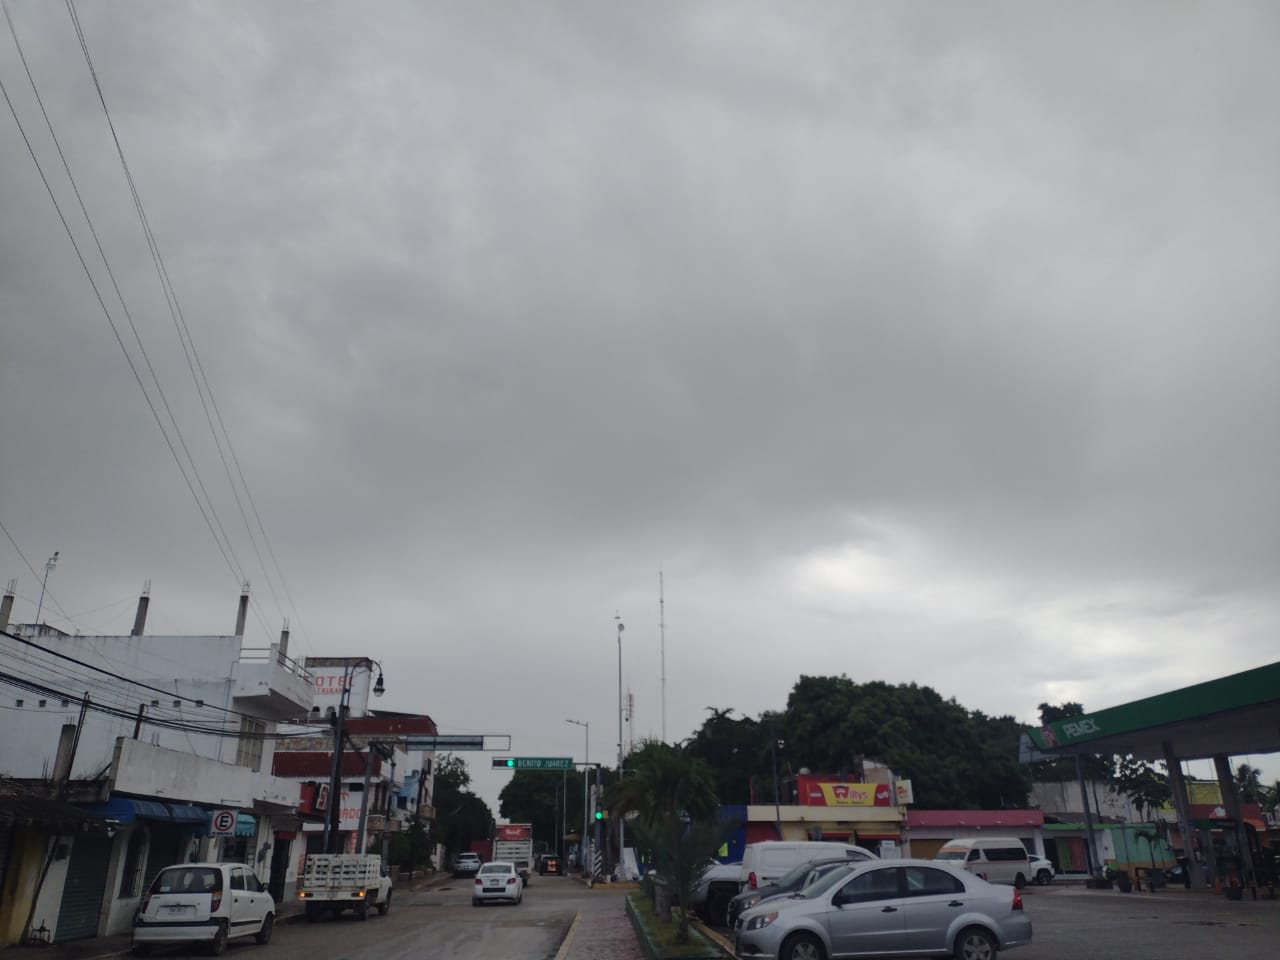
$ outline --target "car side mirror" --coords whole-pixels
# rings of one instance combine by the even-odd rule
[[[259,882],[259,892],[268,892],[268,884]]]

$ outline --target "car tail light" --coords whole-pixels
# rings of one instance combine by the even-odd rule
[[[516,881],[516,877],[512,877],[508,879],[507,884],[510,885],[515,883]]]
[[[1021,911],[1024,909],[1022,899],[1019,891],[1015,887],[1013,894],[1012,910]]]
[[[482,880],[477,876],[474,881],[474,884],[478,886],[482,884]]]
[[[754,871],[749,873],[748,882],[750,888],[754,890],[758,887],[757,877]]]
[[[222,901],[222,893],[220,892],[211,894],[210,907],[210,913],[216,912],[220,908]]]

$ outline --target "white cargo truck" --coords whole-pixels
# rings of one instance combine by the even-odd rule
[[[532,873],[533,851],[532,824],[503,824],[495,827],[492,860],[496,862],[510,862],[514,864],[525,886],[529,885]]]
[[[380,915],[385,915],[390,906],[392,891],[391,879],[378,854],[311,854],[306,857],[297,892],[307,920],[313,922],[326,915],[336,917],[345,909],[353,910],[363,920],[367,919],[370,909],[376,909]]]

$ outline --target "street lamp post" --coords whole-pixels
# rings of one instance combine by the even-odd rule
[[[784,747],[785,741],[781,739],[773,739],[770,744],[771,748],[772,767],[775,802],[775,829],[779,839],[782,839],[780,808],[779,785],[777,767],[776,750]]]
[[[584,873],[587,869],[586,860],[586,846],[590,812],[588,794],[588,778],[590,769],[589,760],[589,722],[565,719],[570,723],[584,728],[584,793],[583,816],[583,830],[579,845],[580,853],[583,863]]]
[[[365,657],[348,663],[344,668],[338,707],[336,714],[333,758],[330,778],[328,807],[322,844],[326,853],[337,853],[340,818],[341,796],[341,776],[343,744],[346,733],[345,726],[345,716],[349,706],[352,678],[358,668],[363,667],[371,671],[376,664],[379,670],[373,693],[380,697],[385,691],[381,665],[370,658]]]
[[[55,551],[51,557],[47,560],[45,568],[45,574],[42,580],[42,586],[36,614],[35,623],[38,630],[38,628],[49,575],[56,567],[60,551]]]
[[[624,770],[623,715],[622,680],[622,637],[625,627],[618,615],[617,620],[618,667],[618,778],[620,783]],[[623,858],[623,848],[624,838],[622,817],[617,817],[618,843],[617,854],[618,858],[617,871],[620,880]]]

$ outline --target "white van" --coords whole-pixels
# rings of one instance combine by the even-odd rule
[[[1032,873],[1026,847],[1017,838],[1001,837],[984,837],[949,840],[936,854],[935,859],[950,862],[993,883],[1011,884],[1020,889],[1024,887]]]
[[[817,860],[845,856],[852,862],[879,859],[876,854],[862,847],[834,841],[760,841],[746,846],[739,874],[739,885],[741,890],[752,889],[782,876],[801,863]]]

